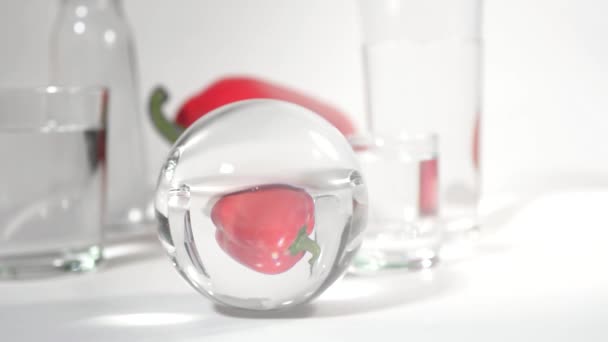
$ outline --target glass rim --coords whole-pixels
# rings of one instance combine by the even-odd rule
[[[437,149],[439,139],[438,134],[433,132],[421,133],[408,133],[395,135],[383,134],[377,134],[369,132],[365,132],[352,135],[346,138],[350,145],[354,147],[372,146],[381,147],[385,145],[390,144],[425,146],[433,150]]]
[[[63,132],[80,130],[95,127],[103,128],[107,125],[106,120],[108,100],[108,88],[104,86],[92,85],[83,86],[67,85],[44,85],[42,86],[18,86],[12,87],[0,86],[0,105],[3,110],[7,108],[19,114],[7,115],[0,120],[0,132],[4,133],[19,132]],[[91,110],[89,114],[83,115],[83,111]]]

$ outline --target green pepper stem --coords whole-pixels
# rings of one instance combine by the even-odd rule
[[[320,256],[321,250],[317,242],[311,239],[307,234],[307,227],[303,226],[298,232],[297,237],[289,248],[290,255],[296,255],[300,253],[305,251],[311,253],[311,257],[308,261],[311,267],[311,274],[313,266]]]
[[[168,94],[166,90],[159,86],[153,90],[149,100],[149,115],[155,127],[160,134],[171,143],[174,143],[184,130],[183,128],[172,122],[167,119],[163,112],[162,107],[168,99]]]

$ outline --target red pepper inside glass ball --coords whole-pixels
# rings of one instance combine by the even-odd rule
[[[303,257],[305,252],[310,252],[311,256],[308,262],[312,268],[321,251],[317,243],[308,236],[313,231],[315,223],[314,216],[314,202],[311,196],[303,190],[283,185],[272,185],[259,187],[224,195],[214,205],[211,214],[211,218],[216,227],[216,239],[222,249],[240,263],[254,270],[267,274],[276,274],[284,272],[291,268]]]

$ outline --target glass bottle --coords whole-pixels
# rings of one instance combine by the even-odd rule
[[[151,202],[151,187],[146,183],[145,161],[141,121],[138,109],[137,78],[137,70],[133,39],[120,0],[61,0],[60,9],[52,30],[50,42],[50,75],[52,83],[72,85],[102,85],[109,88],[108,136],[107,150],[108,156],[104,219],[109,232],[124,233],[144,230],[149,217],[147,208]]]

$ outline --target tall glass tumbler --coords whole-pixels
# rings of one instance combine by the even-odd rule
[[[107,95],[105,88],[62,88],[50,86],[40,88],[0,89],[0,157],[2,164],[0,171],[0,278],[15,278],[45,276],[60,273],[93,270],[102,258],[102,186],[105,180],[105,118]]]
[[[375,134],[396,137],[431,133],[439,135],[442,170],[439,177],[439,202],[440,214],[447,238],[463,236],[477,228],[477,208],[479,197],[479,149],[480,99],[481,5],[480,0],[358,0],[362,22],[364,70],[367,102],[367,117],[368,129]]]

